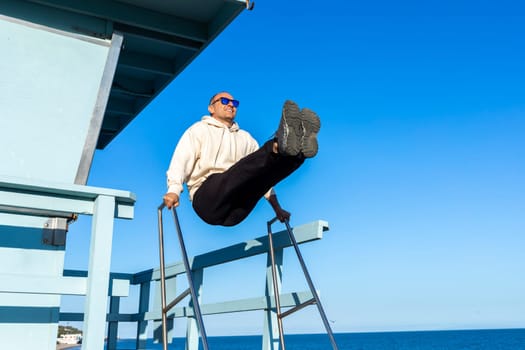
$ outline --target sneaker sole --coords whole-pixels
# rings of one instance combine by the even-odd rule
[[[303,133],[303,137],[301,147],[302,152],[305,157],[308,158],[314,157],[318,151],[318,146],[317,135],[320,129],[321,124],[320,119],[317,114],[308,108],[304,108],[302,111],[303,118],[302,123],[304,128]]]
[[[299,107],[292,101],[287,100],[284,105],[280,124],[278,129],[277,136],[279,148],[279,152],[284,155],[293,156],[297,155],[301,150],[303,135],[303,125],[302,121],[303,117]]]

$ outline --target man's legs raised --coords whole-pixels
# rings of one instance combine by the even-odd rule
[[[241,159],[225,172],[211,175],[195,193],[193,200],[193,206],[198,215],[206,222],[213,225],[233,226],[245,219],[253,209],[259,200],[267,191],[292,173],[308,158],[315,156],[318,150],[317,137],[320,127],[320,119],[314,112],[306,108],[300,111],[298,106],[292,101],[286,101],[283,107],[283,111],[279,127],[276,133],[276,139],[267,141],[261,148]],[[274,152],[274,145],[277,141],[278,154]]]
[[[207,179],[196,192],[193,199],[193,206],[198,215],[209,224],[231,226],[241,222],[253,209],[261,197],[272,187],[295,171],[304,161],[304,157],[300,155],[294,156],[283,156],[273,152],[273,146],[274,140],[270,140],[259,149],[243,158],[226,171],[219,174],[214,174]]]

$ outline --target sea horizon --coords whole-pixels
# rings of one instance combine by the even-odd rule
[[[461,329],[393,331],[347,332],[333,333],[339,350],[525,350],[525,328],[495,328],[493,329]],[[208,336],[209,350],[254,350],[261,349],[262,335],[250,335],[216,336]],[[285,344],[287,350],[316,350],[333,349],[326,333],[298,333],[285,335]],[[126,338],[118,340],[117,349],[135,349],[135,339]],[[177,336],[167,348],[172,350],[185,348],[185,338]],[[145,349],[152,350],[162,349],[162,344],[154,343],[152,339],[148,339]],[[81,350],[80,346],[68,350]]]

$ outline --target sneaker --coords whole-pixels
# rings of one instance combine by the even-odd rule
[[[279,153],[288,156],[297,156],[301,151],[304,133],[303,116],[297,104],[293,101],[287,100],[284,104],[282,112],[282,116],[280,122],[276,135],[278,144]]]
[[[313,111],[307,108],[303,108],[301,112],[302,116],[303,135],[301,141],[301,150],[305,158],[310,158],[315,156],[318,152],[318,148],[317,133],[319,132],[321,124],[320,119],[317,114]]]

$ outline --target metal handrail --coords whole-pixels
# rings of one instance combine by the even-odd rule
[[[279,219],[276,217],[267,222],[268,232],[268,237],[270,249],[272,268],[272,274],[277,316],[279,331],[279,335],[281,346],[281,350],[285,350],[284,337],[282,319],[283,318],[311,304],[316,304],[328,335],[333,349],[338,350],[336,342],[324,310],[305,263],[290,225],[288,218],[284,221],[290,240],[292,243],[311,292],[313,299],[310,300],[282,314],[280,308],[279,292],[277,284],[277,278],[272,237],[273,235],[271,228],[272,224],[276,222]]]
[[[207,337],[198,300],[193,281],[193,278],[181,229],[175,206],[171,209],[173,213],[175,225],[179,241],[186,273],[188,280],[189,288],[183,292],[178,296],[166,307],[166,291],[165,268],[164,245],[163,228],[162,211],[166,205],[163,202],[158,208],[159,245],[161,285],[162,328],[163,344],[163,350],[167,350],[167,312],[186,296],[191,293],[191,300],[201,337],[204,350],[208,350],[208,346]]]

